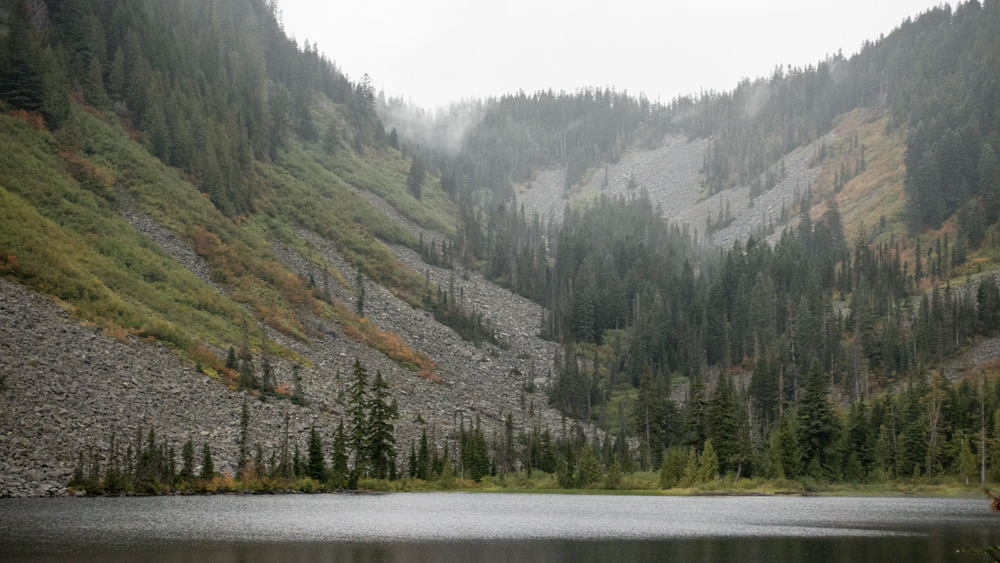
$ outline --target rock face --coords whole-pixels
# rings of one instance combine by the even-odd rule
[[[191,436],[196,444],[209,442],[220,470],[233,470],[241,405],[248,395],[234,392],[187,366],[162,345],[132,338],[122,342],[82,325],[48,299],[11,282],[0,280],[0,371],[7,387],[0,393],[0,496],[58,495],[69,478],[78,451],[85,446],[107,447],[112,432],[121,440],[132,440],[136,433],[154,427],[158,436],[179,447]],[[285,411],[291,414],[293,432],[304,436],[313,421],[328,429],[332,423],[331,414],[297,407],[286,401],[264,403],[250,398],[252,441],[260,441],[268,453],[281,439]]]
[[[557,346],[536,337],[542,310],[532,303],[490,283],[474,272],[453,271],[427,266],[409,248],[393,248],[402,261],[432,281],[461,293],[463,306],[485,312],[510,349],[487,345],[477,348],[421,310],[417,310],[373,282],[366,285],[365,314],[384,330],[392,330],[436,361],[441,384],[425,380],[377,351],[341,334],[335,323],[314,317],[304,319],[310,333],[309,341],[298,341],[269,330],[269,337],[309,359],[311,364],[300,371],[307,407],[276,399],[261,401],[245,392],[235,392],[183,362],[165,346],[131,337],[121,342],[79,322],[47,298],[14,283],[0,279],[0,375],[5,385],[0,397],[0,496],[63,495],[79,449],[92,446],[105,451],[113,432],[122,445],[151,428],[178,451],[188,438],[211,446],[218,471],[235,471],[240,410],[246,400],[251,412],[250,444],[260,443],[266,458],[279,447],[288,418],[290,437],[303,445],[314,424],[328,446],[346,407],[343,397],[357,357],[372,375],[379,370],[390,384],[401,415],[396,422],[398,451],[403,455],[422,429],[455,452],[457,428],[480,418],[487,437],[502,427],[503,417],[512,415],[518,428],[538,424],[557,431],[562,425],[562,415],[548,407],[544,392],[527,393],[523,390],[530,373],[546,376]],[[206,283],[212,284],[207,265],[185,242],[126,202],[121,213],[138,229]],[[325,257],[353,281],[350,268],[329,242],[310,232],[302,233]],[[279,244],[272,245],[277,255],[299,274],[318,274],[307,260]],[[427,241],[439,236],[400,218],[373,193],[365,196]],[[291,382],[292,363],[272,356],[278,381]],[[330,288],[335,298],[353,307],[355,291],[332,283]]]
[[[586,184],[585,191],[605,194],[612,197],[636,195],[641,190],[645,189],[654,204],[661,204],[666,219],[671,220],[695,204],[699,189],[700,173],[703,158],[708,142],[702,139],[689,142],[684,136],[667,136],[659,147],[653,150],[634,150],[623,155],[619,162],[596,171]],[[517,194],[518,201],[525,205],[526,210],[536,212],[542,217],[560,220],[568,200],[565,196],[566,169],[543,171],[531,182],[525,185]]]
[[[681,136],[667,136],[659,147],[653,150],[635,150],[624,155],[620,162],[595,171],[583,188],[584,192],[626,197],[645,191],[654,205],[659,206],[667,220],[704,232],[707,218],[716,216],[720,208],[728,203],[734,219],[730,226],[712,234],[712,242],[719,246],[728,246],[738,239],[744,239],[772,220],[777,223],[783,205],[790,206],[797,193],[802,195],[818,176],[820,170],[809,166],[821,143],[833,140],[831,134],[807,146],[798,148],[784,158],[785,175],[775,187],[761,194],[751,202],[749,187],[742,186],[716,194],[702,201],[697,201],[701,188],[701,168],[708,141],[703,139],[689,141]],[[537,212],[541,217],[560,220],[568,201],[565,186],[565,168],[541,172],[533,181],[519,188],[517,196],[528,212]]]
[[[707,217],[717,215],[719,209],[728,203],[733,217],[733,222],[727,227],[712,234],[712,242],[717,246],[731,246],[735,240],[742,240],[771,223],[778,224],[783,206],[789,210],[797,195],[804,196],[807,189],[816,181],[821,168],[808,166],[816,155],[822,143],[830,143],[833,139],[832,133],[806,146],[797,148],[784,157],[784,176],[773,188],[762,193],[752,200],[749,187],[739,187],[716,194],[678,214],[676,220],[681,223],[690,225],[704,231]],[[772,243],[780,236],[780,227]]]

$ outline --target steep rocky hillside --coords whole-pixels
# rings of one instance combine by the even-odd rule
[[[583,204],[591,198],[601,195],[626,197],[644,190],[653,203],[660,206],[666,219],[705,233],[707,217],[715,218],[721,210],[728,208],[732,216],[727,226],[712,233],[712,242],[717,245],[729,245],[735,240],[745,238],[770,223],[780,221],[782,206],[790,208],[796,197],[803,197],[820,174],[820,166],[815,162],[819,146],[834,139],[832,132],[819,140],[794,150],[784,158],[784,174],[773,188],[752,199],[749,186],[739,186],[704,199],[698,197],[703,193],[701,169],[708,141],[704,139],[689,141],[681,136],[667,136],[659,148],[652,150],[634,150],[628,153],[616,164],[608,164],[606,168],[594,170],[583,185],[565,189],[565,168],[540,172],[535,179],[517,188],[518,201],[530,212],[560,220],[567,203]]]
[[[437,362],[439,383],[424,379],[378,352],[344,335],[336,324],[318,317],[308,317],[309,338],[304,341],[270,330],[271,337],[309,363],[301,371],[306,407],[275,399],[262,402],[245,392],[232,392],[217,379],[201,374],[159,343],[124,334],[119,340],[76,320],[49,299],[17,284],[0,280],[0,370],[6,386],[0,393],[0,448],[6,453],[0,464],[0,497],[62,493],[78,452],[85,447],[106,448],[113,432],[121,439],[151,428],[178,448],[189,437],[211,444],[221,470],[234,470],[240,407],[245,399],[252,408],[252,441],[261,443],[267,456],[279,446],[286,416],[291,418],[290,434],[301,443],[314,423],[328,445],[344,409],[343,392],[355,358],[386,376],[401,410],[396,433],[401,452],[424,427],[440,442],[454,440],[458,425],[480,417],[488,434],[499,428],[503,415],[512,414],[519,426],[537,424],[556,430],[562,417],[548,406],[544,394],[522,390],[533,366],[543,387],[545,370],[551,363],[555,344],[536,338],[539,307],[488,282],[476,273],[449,271],[422,265],[415,253],[403,246],[393,249],[410,267],[422,268],[435,283],[455,285],[467,307],[485,311],[509,349],[486,345],[479,349],[380,286],[368,281],[364,313],[383,327],[395,331]],[[180,239],[128,204],[121,210],[133,226],[200,277],[205,275],[205,262]],[[314,265],[288,247],[275,242],[274,251],[294,270],[305,275],[316,273]],[[329,242],[314,233],[302,232],[325,258],[344,271],[350,268]],[[278,379],[290,383],[292,362],[276,358]],[[353,305],[356,294],[334,283],[335,298]]]

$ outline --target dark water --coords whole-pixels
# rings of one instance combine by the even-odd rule
[[[370,496],[336,495],[244,496],[0,500],[0,561],[204,561],[209,562],[324,561],[568,561],[576,563],[596,561],[984,561],[984,556],[956,554],[956,547],[1000,544],[1000,516],[989,513],[987,501],[974,499],[777,497],[666,497],[431,493]]]

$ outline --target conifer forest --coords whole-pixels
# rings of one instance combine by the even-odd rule
[[[134,350],[165,349],[181,371],[202,377],[218,396],[218,419],[189,423],[150,413],[142,422],[109,415],[72,427],[50,454],[73,490],[119,493],[456,488],[721,490],[765,486],[811,491],[847,484],[1000,484],[1000,0],[973,0],[925,11],[847,56],[840,52],[805,67],[776,66],[770,75],[663,102],[607,87],[513,93],[461,102],[431,114],[377,90],[368,74],[351,80],[315,45],[289,37],[275,0],[13,0],[0,6],[0,281],[44,295],[87,329]],[[709,210],[691,221],[638,166],[639,156],[670,148],[700,145],[693,203]],[[36,391],[16,374],[42,355],[25,344],[0,345],[0,401],[13,405]],[[793,176],[791,153],[808,149],[809,182],[777,206],[765,198]],[[550,171],[558,217],[532,207]],[[742,224],[752,224],[721,245],[714,235]]]

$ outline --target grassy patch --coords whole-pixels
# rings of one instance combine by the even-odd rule
[[[259,321],[296,338],[306,338],[299,316],[302,311],[330,315],[308,286],[308,281],[292,273],[271,251],[269,240],[279,241],[328,270],[333,281],[349,287],[343,275],[322,261],[318,254],[295,230],[303,225],[331,237],[351,260],[361,265],[369,275],[404,296],[417,295],[424,279],[401,264],[379,239],[413,245],[412,237],[391,219],[342,185],[298,146],[286,151],[283,166],[258,166],[255,184],[260,196],[260,212],[250,217],[225,218],[193,183],[148,154],[143,147],[131,141],[116,123],[82,111],[74,111],[68,125],[54,135],[16,116],[0,115],[0,273],[63,301],[79,318],[96,324],[115,337],[140,336],[167,342],[210,372],[223,375],[219,361],[203,343],[223,349],[241,343],[244,320],[254,327]],[[227,291],[223,295],[196,277],[117,212],[126,199],[189,246],[208,264],[212,281]],[[374,325],[336,314],[346,326],[355,327],[362,340],[430,378],[434,362],[409,348],[397,335],[380,331]],[[304,364],[307,360],[274,343],[274,353]],[[250,330],[251,347],[260,347],[260,330]]]
[[[835,177],[845,166],[853,171],[862,154],[861,145],[864,146],[865,169],[845,183],[836,197],[846,234],[850,240],[856,240],[861,233],[869,237],[875,228],[875,241],[888,242],[890,238],[901,239],[907,235],[903,186],[905,175],[903,160],[905,149],[905,139],[900,132],[886,133],[887,115],[869,115],[866,111],[855,110],[843,116],[835,129],[836,139],[827,145],[828,154],[819,177],[814,185],[814,192],[825,196],[834,193]],[[814,219],[818,219],[826,209],[822,203],[812,211]],[[856,135],[859,145],[850,148]]]

